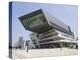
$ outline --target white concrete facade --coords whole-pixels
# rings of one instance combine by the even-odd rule
[[[55,44],[56,43],[61,44],[59,43],[64,43],[65,45],[65,43],[69,45],[70,44],[71,45],[72,44],[74,44],[72,45],[77,44],[77,40],[76,40],[73,38],[75,37],[70,35],[55,29],[52,29],[52,31],[47,33],[47,35],[45,32],[41,34],[33,33],[32,38],[31,36],[33,44],[36,46],[37,44],[38,48],[42,45],[42,46],[52,44],[51,46]],[[53,30],[54,30],[54,31],[53,32]],[[37,37],[37,35],[38,35],[38,36]],[[34,38],[34,36],[35,36],[35,37]],[[55,47],[56,47],[56,46],[55,45]]]

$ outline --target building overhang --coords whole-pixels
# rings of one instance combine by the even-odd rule
[[[39,33],[39,34],[47,31],[53,28],[55,28],[66,33],[71,35],[71,32],[68,26],[64,24],[60,21],[59,21],[50,15],[46,13],[44,13],[46,12],[41,9],[40,9],[36,11],[35,11],[20,17],[19,18],[25,29],[33,32]],[[51,23],[51,21],[52,21],[52,22]]]
[[[25,29],[30,31],[38,33],[42,33],[49,30],[53,28],[53,27],[49,25],[44,15],[42,10],[40,8],[39,10],[35,11],[20,17],[19,18]],[[32,19],[32,20],[31,21],[31,19]]]

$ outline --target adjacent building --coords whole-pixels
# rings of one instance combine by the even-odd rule
[[[57,19],[57,18],[53,16],[41,9],[40,9],[36,11],[35,11],[20,17],[19,18],[25,29],[33,32],[34,33],[30,34],[30,36],[34,45],[35,45],[35,48],[52,48],[63,47],[76,48],[77,46],[77,39],[76,41],[73,33],[74,32],[72,32],[70,27]]]

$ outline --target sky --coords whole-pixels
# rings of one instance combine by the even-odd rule
[[[76,5],[71,5],[57,4],[48,4],[44,3],[46,4],[41,3],[37,3],[23,2],[13,2],[12,5],[12,45],[14,46],[17,41],[18,41],[20,36],[22,36],[24,40],[30,40],[30,37],[29,36],[31,32],[25,29],[22,24],[18,18],[19,17],[29,13],[36,10],[41,9],[45,10],[47,12],[51,15],[54,16],[61,21],[67,25],[69,25],[71,28],[72,32],[74,32],[74,33],[77,37],[78,31],[77,32],[78,28],[78,6]]]

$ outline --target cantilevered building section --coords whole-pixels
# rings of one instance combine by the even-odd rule
[[[77,46],[77,42],[74,38],[74,35],[69,26],[68,26],[62,22],[57,19],[56,17],[52,16],[43,10],[42,9],[38,9],[40,10],[35,11],[23,16],[19,17],[19,18],[25,29],[33,32],[34,33],[30,34],[30,36],[34,45],[35,45],[35,48],[50,48],[65,47],[76,48]]]

